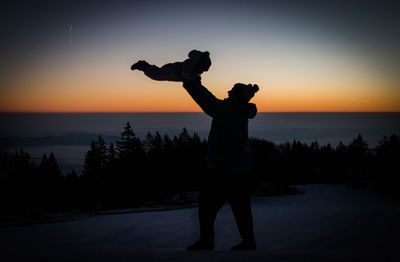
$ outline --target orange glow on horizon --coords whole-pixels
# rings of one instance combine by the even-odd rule
[[[132,72],[122,63],[116,68],[96,67],[86,63],[77,67],[69,65],[65,68],[52,64],[39,66],[34,70],[24,73],[24,77],[9,76],[5,89],[0,89],[0,112],[77,112],[203,112],[182,87],[182,83],[153,81],[144,76],[141,72]],[[260,86],[260,90],[251,102],[256,104],[259,112],[400,112],[400,92],[396,81],[368,72],[356,72],[352,74],[344,74],[334,71],[318,75],[304,71],[299,74],[291,71],[274,74],[267,68],[257,73],[244,71],[241,65],[223,70],[226,66],[217,64],[213,71],[207,72],[203,78],[203,83],[217,98],[224,99],[235,82],[249,83],[240,79],[255,79],[250,83],[256,83]]]
[[[163,83],[164,87],[153,86],[142,88],[123,87],[113,88],[97,86],[94,93],[92,88],[72,89],[59,87],[55,91],[49,88],[33,89],[29,92],[9,92],[1,94],[1,100],[0,112],[83,112],[203,112],[200,108],[185,91],[179,83]],[[294,90],[287,88],[270,89],[266,88],[259,91],[251,102],[256,104],[259,112],[400,112],[398,96],[388,95],[384,93],[372,91],[361,96],[351,92],[337,92],[330,96],[322,92],[310,91],[304,93],[304,89]],[[209,88],[218,98],[222,99],[226,97],[225,92],[231,88],[225,90],[221,88],[213,90]]]
[[[14,112],[61,113],[73,112],[77,113],[116,112],[202,112],[201,108],[193,101],[183,88],[176,90],[170,94],[165,90],[157,92],[158,96],[153,97],[151,92],[141,92],[139,97],[133,90],[129,93],[117,92],[103,92],[94,96],[86,91],[82,91],[77,94],[65,92],[51,93],[46,93],[43,95],[19,95],[18,100],[12,95],[3,96],[1,106],[1,112]],[[294,94],[288,95],[283,93],[267,94],[259,93],[251,102],[256,104],[259,112],[400,112],[398,102],[394,98],[386,97],[382,97],[373,101],[363,100],[359,100],[344,96],[334,97],[328,97],[323,99],[319,96]]]

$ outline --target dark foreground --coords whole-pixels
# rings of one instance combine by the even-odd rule
[[[218,216],[216,223],[216,252],[187,252],[183,248],[198,238],[197,208],[167,211],[99,216],[66,222],[19,227],[0,228],[0,261],[18,260],[33,261],[157,261],[311,261],[400,261],[400,253],[398,246],[400,231],[400,199],[377,195],[371,192],[351,189],[344,186],[320,185],[310,185],[300,187],[306,194],[271,198],[254,198],[252,202],[258,251],[231,252],[229,248],[240,240],[229,206],[224,206]]]

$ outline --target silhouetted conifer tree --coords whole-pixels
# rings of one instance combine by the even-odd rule
[[[105,169],[107,165],[109,157],[108,154],[108,149],[106,145],[105,140],[99,134],[97,141],[92,141],[90,150],[86,154],[84,163],[84,167],[82,175],[85,182],[86,194],[86,198],[88,207],[97,211],[101,207],[103,191],[104,187],[104,183]]]
[[[312,142],[311,143],[310,147],[313,153],[314,152],[318,152],[319,148],[320,150],[320,146],[318,142],[319,141],[314,141]]]
[[[166,151],[167,155],[172,152],[174,145],[174,143],[166,133],[164,136],[163,143],[163,147],[165,153]]]
[[[29,154],[20,149],[20,150],[10,153],[1,150],[0,181],[0,194],[1,198],[0,201],[1,206],[0,213],[7,212],[26,215],[27,210],[34,205],[35,195],[35,167]]]
[[[182,131],[179,135],[178,140],[179,143],[182,144],[188,143],[191,139],[191,138],[186,128],[184,127]]]
[[[348,149],[352,155],[353,154],[354,154],[358,156],[362,156],[368,154],[369,152],[368,144],[367,143],[360,134],[355,138],[354,138],[352,142],[349,144]]]
[[[151,132],[148,132],[145,138],[144,143],[145,149],[148,154],[151,150],[153,143],[153,134],[152,136]]]
[[[375,149],[375,157],[373,165],[372,172],[369,176],[370,180],[373,184],[372,186],[376,189],[380,191],[390,193],[395,195],[400,196],[400,167],[399,163],[400,149],[400,135],[393,135],[389,137],[389,138],[385,136],[380,142],[379,140],[379,145]]]
[[[86,153],[84,163],[83,175],[89,177],[94,177],[92,178],[98,177],[104,168],[106,164],[107,158],[107,148],[105,145],[104,139],[100,136],[99,136],[97,141],[92,141],[91,143],[90,150]]]
[[[135,134],[129,122],[128,122],[124,128],[119,141],[116,141],[116,150],[118,154],[118,170],[116,172],[120,182],[115,186],[119,186],[118,198],[127,205],[128,204],[137,203],[143,201],[149,191],[149,187],[146,164],[146,153],[142,142]]]
[[[129,122],[128,121],[125,127],[124,126],[124,130],[121,134],[121,140],[116,142],[116,148],[118,153],[118,157],[121,159],[134,157],[136,155],[142,153],[143,149],[143,147],[142,143],[139,138],[137,138]]]
[[[114,143],[110,143],[110,145],[108,149],[108,157],[107,157],[109,162],[111,162],[115,161],[117,155],[114,147]]]
[[[157,152],[157,153],[161,152],[161,151],[163,147],[163,140],[159,132],[157,130],[156,133],[153,138],[152,148],[153,152]]]
[[[65,176],[65,191],[64,189],[65,199],[66,205],[70,210],[73,209],[81,207],[81,203],[84,197],[82,194],[82,190],[80,181],[80,177],[78,175],[75,170],[73,170]]]
[[[192,139],[195,144],[197,144],[201,143],[201,139],[199,135],[195,132],[194,133]]]
[[[40,202],[44,208],[48,211],[54,211],[62,206],[62,192],[63,178],[58,164],[53,153],[50,153],[49,158],[45,153],[43,156],[40,163],[38,172],[39,180],[38,186],[39,190],[39,196]]]

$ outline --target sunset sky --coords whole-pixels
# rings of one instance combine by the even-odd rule
[[[309,1],[305,4],[300,4],[295,1],[142,1],[13,1],[3,3],[1,14],[0,112],[189,112],[201,111],[178,82],[158,82],[151,80],[138,71],[131,72],[130,65],[141,58],[160,66],[166,63],[185,60],[191,49],[206,50],[211,54],[212,66],[202,77],[203,84],[219,98],[225,98],[229,89],[237,82],[258,84],[261,89],[253,100],[260,112],[284,112],[381,111],[400,112],[400,5],[394,1]]]

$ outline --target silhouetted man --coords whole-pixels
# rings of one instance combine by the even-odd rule
[[[209,52],[205,51],[192,50],[185,61],[166,64],[160,68],[141,60],[132,65],[130,69],[143,71],[150,79],[161,81],[182,81],[184,87],[195,101],[203,110],[207,114],[213,118],[208,140],[208,151],[207,155],[209,174],[199,196],[199,206],[200,240],[187,248],[187,250],[214,250],[214,222],[218,211],[226,201],[230,204],[240,233],[243,239],[241,243],[233,247],[232,250],[247,250],[256,249],[253,228],[253,223],[248,188],[248,180],[247,176],[251,170],[251,162],[250,147],[248,139],[248,119],[254,118],[257,112],[256,106],[249,101],[259,89],[257,85],[246,85],[238,83],[228,92],[228,98],[219,100],[201,84],[201,74],[207,71],[211,65],[211,61],[209,57]]]
[[[200,81],[184,81],[184,87],[204,112],[213,118],[208,140],[208,147],[207,158],[209,173],[199,196],[199,207],[198,211],[200,227],[200,239],[185,249],[190,250],[214,250],[214,223],[217,213],[226,201],[230,204],[243,242],[231,248],[234,250],[255,250],[256,246],[253,228],[253,221],[248,189],[248,175],[252,168],[250,146],[248,139],[248,119],[254,118],[257,112],[256,105],[248,102],[259,89],[257,85],[248,85],[237,83],[228,93],[228,98],[222,100],[218,99],[202,85]]]

